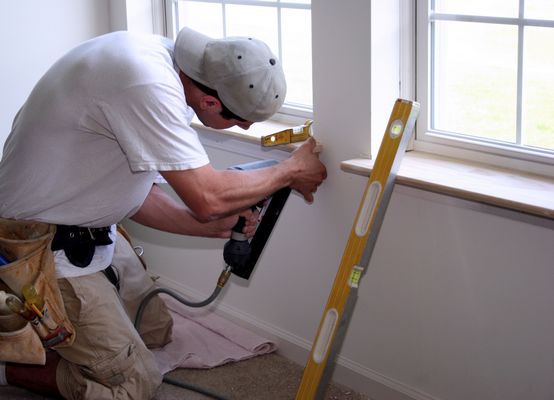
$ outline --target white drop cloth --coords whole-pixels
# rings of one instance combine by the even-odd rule
[[[169,297],[162,296],[168,306],[174,320],[172,341],[162,348],[153,350],[156,359],[161,372],[164,374],[176,368],[210,368],[231,362],[243,360],[259,355],[270,353],[276,350],[276,343],[251,332],[205,309],[196,309],[188,307]]]

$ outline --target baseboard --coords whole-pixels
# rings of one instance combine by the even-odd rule
[[[347,358],[339,356],[336,363],[333,378],[335,382],[345,385],[356,391],[367,395],[374,400],[440,400],[436,398],[395,380],[387,377]],[[311,350],[311,342],[271,324],[260,320],[236,308],[227,305],[216,299],[212,307],[215,313],[259,335],[275,342],[278,346],[278,353],[291,360],[301,365],[305,364]],[[157,283],[161,286],[174,290],[193,301],[202,300],[206,296],[194,289],[163,276],[156,274]]]

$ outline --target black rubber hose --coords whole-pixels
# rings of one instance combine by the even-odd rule
[[[164,376],[163,381],[169,384],[183,388],[189,390],[208,396],[217,400],[229,400],[226,398],[222,397],[219,395],[197,386],[188,384],[180,381],[175,380],[171,378]]]
[[[174,291],[164,288],[157,288],[149,292],[140,303],[135,319],[134,326],[138,330],[142,317],[145,308],[151,299],[157,294],[162,293],[169,295],[187,306],[196,308],[203,307],[214,301],[221,291],[223,286],[218,284],[212,294],[205,300],[198,302],[192,302],[184,298]],[[229,399],[200,387],[175,380],[164,375],[163,381],[169,384],[176,386],[202,394],[217,400],[227,400]]]
[[[209,304],[214,301],[221,291],[223,287],[217,286],[216,287],[212,294],[206,299],[202,301],[198,302],[192,302],[184,298],[174,291],[164,288],[158,288],[154,289],[147,294],[142,301],[139,306],[135,319],[134,324],[135,328],[139,328],[138,327],[142,318],[142,315],[146,306],[151,299],[153,297],[159,293],[164,293],[169,295],[177,300],[183,304],[190,307],[198,308],[203,307]]]

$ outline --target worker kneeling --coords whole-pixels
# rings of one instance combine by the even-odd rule
[[[39,393],[71,399],[150,399],[163,379],[148,348],[163,346],[170,339],[172,321],[163,301],[154,297],[144,311],[138,331],[131,323],[143,297],[154,286],[128,241],[115,228],[127,218],[147,227],[179,235],[228,238],[240,217],[245,217],[243,233],[250,238],[257,222],[250,207],[286,187],[296,191],[309,203],[327,173],[315,149],[315,140],[309,139],[285,160],[274,165],[250,171],[216,170],[210,163],[209,157],[191,123],[195,114],[204,125],[218,130],[238,126],[244,129],[277,113],[286,97],[286,84],[281,64],[265,43],[249,37],[213,39],[184,27],[174,41],[160,36],[117,31],[88,40],[62,57],[41,78],[14,119],[11,132],[6,141],[0,163],[0,217],[9,228],[5,229],[5,272],[19,266],[20,282],[11,287],[7,275],[1,277],[9,302],[26,327],[12,326],[0,338],[5,350],[21,334],[29,338],[37,357],[28,350],[0,352],[0,383],[25,387]],[[44,272],[28,275],[26,258],[35,260]],[[178,199],[158,185],[160,174]],[[24,230],[28,235],[18,236],[19,222],[37,228]],[[15,240],[27,253],[8,250]],[[41,242],[41,250],[25,247],[36,239]]]

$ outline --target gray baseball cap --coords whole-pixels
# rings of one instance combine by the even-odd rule
[[[224,105],[235,114],[248,121],[257,122],[268,119],[279,110],[285,100],[286,92],[286,82],[283,70],[280,62],[265,43],[257,39],[245,37],[231,37],[220,39],[214,39],[188,28],[183,28],[177,35],[174,52],[176,64],[187,76],[216,91]]]

